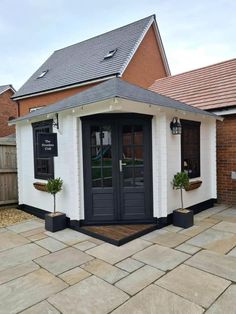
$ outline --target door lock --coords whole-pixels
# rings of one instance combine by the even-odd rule
[[[124,171],[123,170],[123,166],[127,165],[125,162],[124,164],[122,160],[119,160],[120,172]]]

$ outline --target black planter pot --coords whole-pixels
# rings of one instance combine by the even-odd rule
[[[188,228],[192,226],[193,226],[193,221],[194,223],[193,216],[193,211],[191,210],[187,210],[187,212],[178,210],[174,210],[173,213],[173,225],[176,226],[183,228]]]
[[[66,228],[66,214],[62,213],[57,213],[54,215],[50,213],[45,215],[45,228],[47,231],[54,232],[62,230]]]

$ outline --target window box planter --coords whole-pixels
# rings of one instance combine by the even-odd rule
[[[45,215],[45,228],[47,231],[54,232],[62,230],[66,228],[66,214],[58,212],[54,213],[50,213]]]
[[[189,182],[189,185],[186,187],[185,188],[186,191],[190,191],[198,188],[201,186],[202,182],[201,180],[197,180],[195,181]]]
[[[188,228],[192,226],[193,226],[194,219],[193,218],[193,212],[192,210],[184,209],[178,209],[173,211],[173,225],[176,226],[183,228]]]
[[[33,183],[34,188],[40,191],[42,191],[46,192],[47,191],[46,188],[46,183],[36,182]]]

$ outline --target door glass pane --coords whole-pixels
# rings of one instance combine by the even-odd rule
[[[123,162],[127,164],[128,165],[132,165],[133,163],[133,146],[124,146],[123,149]]]
[[[101,168],[97,167],[95,168],[94,166],[92,169],[92,187],[102,187],[102,183]]]
[[[135,167],[134,173],[135,177],[135,186],[143,186],[144,184],[144,168],[142,167]]]
[[[134,144],[137,145],[142,145],[143,143],[143,126],[141,125],[138,125],[134,126]]]
[[[91,157],[92,187],[112,187],[112,153],[111,140],[112,142],[111,135],[111,126],[107,125],[107,126],[100,125],[102,126],[91,126],[91,130],[90,134],[91,138]]]
[[[112,168],[103,168],[103,187],[112,187]]]
[[[129,167],[123,166],[123,186],[128,187],[134,186],[133,185],[133,167]]]
[[[123,126],[122,132],[122,136],[123,140],[122,139],[123,145],[127,145],[132,144],[132,126],[125,126],[127,125]]]
[[[143,146],[135,146],[134,149],[134,165],[143,165]]]

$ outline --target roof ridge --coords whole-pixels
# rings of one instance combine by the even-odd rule
[[[122,29],[138,22],[142,21],[146,19],[152,19],[150,18],[155,17],[155,14],[153,14],[151,15],[146,17],[135,21],[119,27],[105,32],[101,34],[91,37],[81,41],[74,44],[72,44],[68,46],[55,50],[54,53],[73,46],[83,43],[88,41],[99,37],[112,32],[117,30]]]
[[[214,66],[229,62],[233,61],[234,59],[236,62],[236,58],[231,58],[233,59],[230,59],[216,63],[206,66],[205,66],[198,68],[187,71],[173,75],[166,77],[161,78],[156,80],[150,87],[154,85],[157,81],[159,82],[165,80],[169,80],[171,78],[178,77],[176,76],[181,76],[181,75],[193,72],[207,68],[214,67]]]

